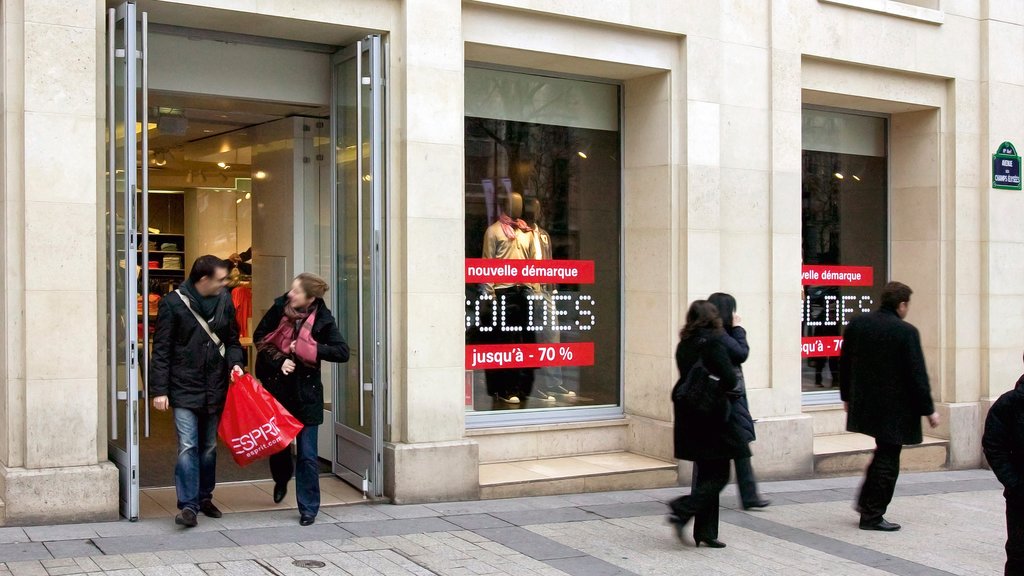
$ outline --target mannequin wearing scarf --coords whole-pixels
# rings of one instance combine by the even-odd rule
[[[510,192],[498,220],[489,226],[485,233],[482,254],[484,259],[519,260],[535,260],[535,245],[533,228],[522,219],[524,202],[521,194]],[[518,406],[533,391],[534,369],[513,368],[486,371],[488,394],[495,397],[495,402],[506,406]],[[537,289],[536,285],[505,283],[489,285],[496,299],[494,313],[500,308],[503,314],[505,325],[511,327],[526,327],[528,319],[528,297]],[[534,343],[536,339],[535,333],[524,329],[517,330],[496,330],[490,333],[490,344],[505,344]]]

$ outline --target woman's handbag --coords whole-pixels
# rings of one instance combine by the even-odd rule
[[[719,378],[711,374],[704,365],[702,360],[698,360],[689,371],[685,378],[680,380],[674,388],[672,394],[673,403],[679,403],[691,410],[696,412],[710,415],[720,410],[724,399],[719,387]]]

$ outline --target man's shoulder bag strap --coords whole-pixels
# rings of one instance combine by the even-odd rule
[[[226,354],[226,348],[224,344],[216,334],[211,330],[207,321],[198,313],[192,308],[190,301],[187,296],[182,293],[180,289],[176,289],[175,291],[179,297],[201,326],[218,348],[218,350],[223,358]]]

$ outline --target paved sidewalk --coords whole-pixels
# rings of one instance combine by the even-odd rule
[[[903,524],[903,531],[891,534],[860,531],[850,503],[861,479],[842,478],[766,483],[761,488],[775,503],[763,512],[739,511],[732,485],[723,501],[721,536],[729,548],[712,550],[681,544],[665,521],[666,503],[686,489],[667,489],[408,506],[360,505],[325,508],[313,527],[299,527],[295,511],[227,514],[220,520],[201,518],[199,528],[185,531],[164,520],[0,529],[0,576],[58,576],[83,573],[102,573],[119,576],[281,576],[318,575],[384,576],[477,575],[549,576],[802,574],[855,575],[1001,575],[1005,534],[1001,488],[988,470],[903,474],[888,518]]]

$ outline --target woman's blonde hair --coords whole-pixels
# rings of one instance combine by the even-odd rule
[[[299,281],[302,288],[306,295],[321,299],[329,289],[327,282],[321,277],[312,273],[305,272],[298,275],[295,279]]]

